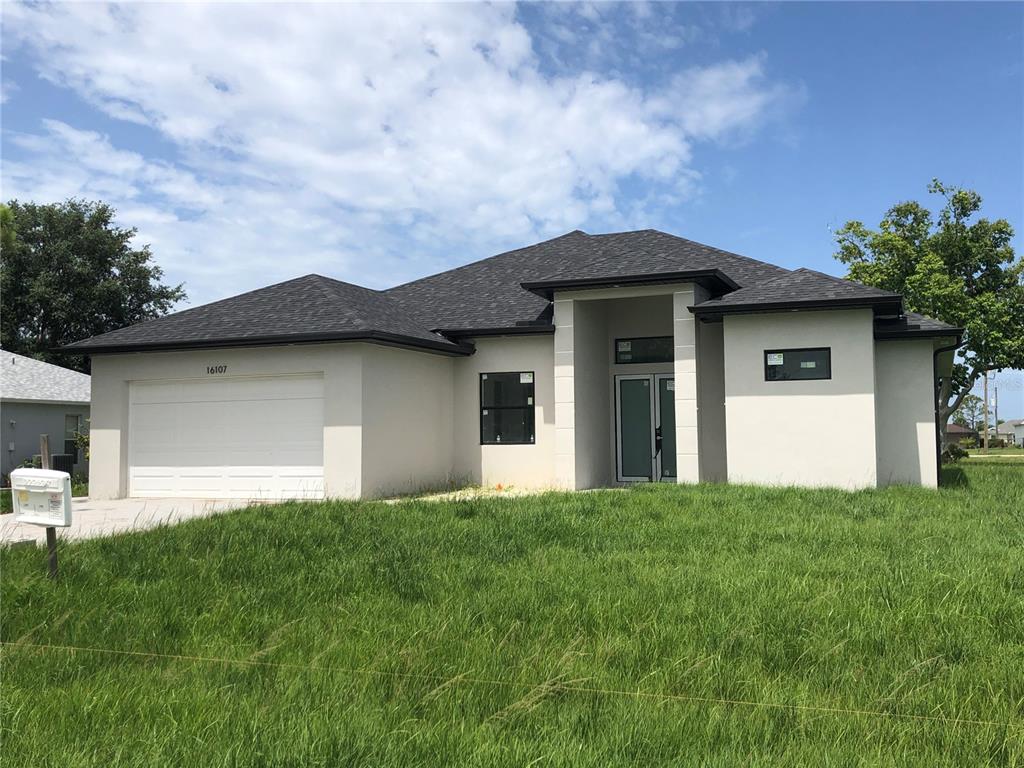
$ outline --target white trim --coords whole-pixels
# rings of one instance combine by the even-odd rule
[[[0,398],[0,403],[24,404],[47,405],[80,406],[89,407],[92,401],[88,400],[53,400],[39,399],[17,398],[5,398]]]

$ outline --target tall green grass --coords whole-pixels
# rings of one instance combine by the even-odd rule
[[[954,486],[940,491],[900,488],[856,493],[718,486],[641,486],[630,490],[452,502],[296,503],[259,507],[163,529],[61,546],[61,580],[48,582],[40,550],[2,550],[1,640],[249,661],[243,664],[3,646],[0,695],[1,765],[415,766],[780,765],[1024,765],[1024,476],[1019,466],[968,466],[955,471]]]

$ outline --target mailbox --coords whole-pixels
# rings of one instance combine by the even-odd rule
[[[15,519],[20,522],[51,527],[66,527],[72,524],[70,475],[66,472],[28,468],[14,470],[10,473],[11,489]]]

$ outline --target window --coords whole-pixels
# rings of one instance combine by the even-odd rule
[[[480,375],[481,431],[481,444],[534,444],[535,437],[534,372],[515,372],[511,373],[486,373]]]
[[[652,337],[617,339],[615,343],[615,364],[674,362],[673,349],[674,344],[672,335],[663,337]]]
[[[765,350],[765,381],[818,380],[831,379],[831,348],[810,348],[808,349],[795,349]]]
[[[69,414],[65,416],[64,453],[74,456],[73,462],[78,463],[78,448],[75,441],[76,434],[81,431],[81,416],[74,414]]]

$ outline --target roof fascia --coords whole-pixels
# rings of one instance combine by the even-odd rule
[[[442,353],[453,356],[468,356],[474,353],[472,346],[458,342],[435,341],[402,335],[376,331],[354,331],[280,336],[268,336],[138,344],[119,344],[78,346],[74,344],[58,348],[60,352],[86,355],[160,351],[169,351],[223,348],[254,347],[337,342],[363,342]]]
[[[586,290],[643,285],[657,285],[690,282],[696,283],[714,293],[723,294],[737,289],[741,287],[719,269],[635,274],[631,275],[534,281],[520,283],[522,288],[550,301],[557,290]]]
[[[797,301],[710,306],[695,305],[687,308],[696,316],[709,317],[718,317],[729,314],[754,314],[797,311],[863,308],[871,308],[876,315],[895,310],[898,314],[902,309],[902,297],[896,299],[884,298],[877,299],[851,298]]]

